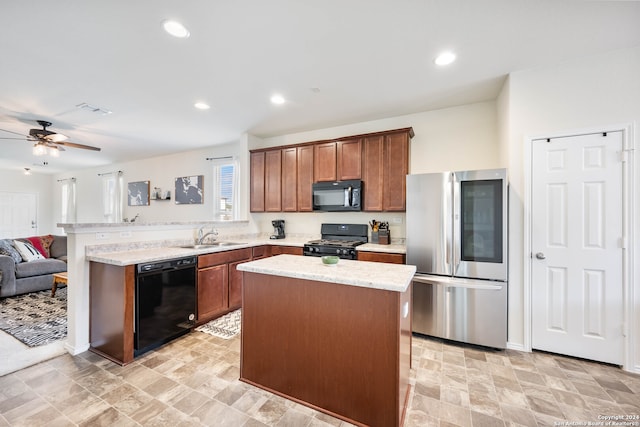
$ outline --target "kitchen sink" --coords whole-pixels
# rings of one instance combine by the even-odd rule
[[[207,243],[199,244],[195,244],[183,245],[179,246],[180,248],[195,249],[200,249],[220,247],[228,246],[241,245],[245,243],[228,242],[224,241],[220,241],[218,242]]]

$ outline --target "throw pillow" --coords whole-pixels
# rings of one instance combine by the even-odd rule
[[[22,242],[18,240],[14,240],[13,244],[22,257],[25,262],[28,262],[39,259],[45,259],[40,252],[36,249],[29,243]]]
[[[13,258],[16,263],[22,262],[22,257],[12,244],[10,240],[6,239],[2,239],[0,242],[0,254],[9,256]]]
[[[37,236],[29,237],[21,240],[26,240],[30,242],[45,258],[50,258],[50,247],[53,241],[53,235],[44,235],[42,236]]]

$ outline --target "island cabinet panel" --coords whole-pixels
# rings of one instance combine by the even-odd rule
[[[278,212],[282,210],[282,153],[280,149],[265,152],[265,212]]]
[[[309,145],[305,146],[297,147],[297,210],[301,212],[309,212],[313,210],[312,187],[314,180],[314,150],[313,145]]]
[[[337,176],[336,157],[337,147],[335,142],[327,142],[325,143],[320,143],[314,144],[314,177],[316,182],[325,181],[337,181]]]
[[[134,358],[134,320],[135,266],[118,266],[94,262],[90,262],[90,350],[122,365],[132,362]]]
[[[299,255],[303,255],[303,247],[291,246],[276,245],[272,245],[271,250],[271,255],[273,256],[283,254]]]
[[[366,261],[379,262],[399,264],[406,264],[406,257],[404,254],[388,253],[377,252],[367,251],[357,251],[357,259],[360,261]]]
[[[297,174],[298,150],[295,147],[282,149],[282,211],[289,212],[294,212],[298,210],[297,196],[298,178]]]
[[[362,138],[356,138],[354,139],[338,141],[337,143],[336,162],[337,174],[338,180],[358,180],[362,178]]]
[[[250,212],[264,212],[265,208],[265,152],[253,152],[250,156]]]
[[[248,272],[244,272],[241,360],[241,380],[358,425],[390,427],[402,425],[410,389],[411,335],[410,312],[411,286],[404,292],[398,292]]]
[[[197,302],[197,323],[201,324],[240,307],[242,302],[242,276],[237,270],[237,265],[252,258],[252,248],[239,249],[214,253],[198,256]]]

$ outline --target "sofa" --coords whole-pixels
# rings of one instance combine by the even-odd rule
[[[12,239],[0,239],[0,298],[44,290],[51,289],[53,282],[53,274],[67,271],[67,236],[46,235]]]

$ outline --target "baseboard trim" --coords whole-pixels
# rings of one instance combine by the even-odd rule
[[[514,350],[524,352],[531,352],[526,350],[523,344],[508,342],[507,343],[506,348],[510,350]]]
[[[66,343],[64,347],[66,351],[70,354],[74,356],[89,350],[90,346],[88,342],[87,344],[82,346],[76,347],[73,346],[68,343]]]

